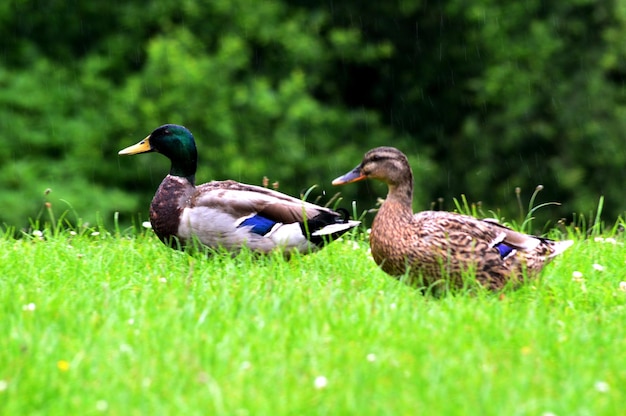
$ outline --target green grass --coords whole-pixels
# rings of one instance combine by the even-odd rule
[[[141,415],[146,414],[223,415],[281,415],[320,414],[399,415],[418,414],[475,415],[616,415],[624,412],[626,377],[626,292],[620,289],[620,281],[626,281],[626,250],[623,237],[601,241],[579,238],[574,246],[545,269],[541,280],[504,294],[452,294],[439,299],[423,295],[383,274],[369,257],[367,243],[359,239],[338,241],[319,253],[285,262],[280,256],[258,259],[245,252],[237,257],[192,255],[170,250],[149,234],[127,237],[101,232],[97,235],[63,232],[17,240],[5,235],[0,244],[0,415]]]

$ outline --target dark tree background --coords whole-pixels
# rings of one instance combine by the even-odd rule
[[[149,200],[169,166],[159,154],[120,158],[116,151],[141,139],[162,123],[179,123],[191,128],[198,141],[201,165],[197,176],[200,181],[229,178],[259,184],[264,176],[280,183],[280,190],[295,195],[316,183],[327,197],[340,189],[345,207],[354,199],[360,212],[373,206],[385,188],[374,183],[333,189],[329,181],[356,165],[365,151],[379,145],[394,145],[409,155],[416,177],[415,209],[421,211],[442,198],[444,209],[454,209],[453,199],[464,195],[511,220],[520,218],[514,189],[520,186],[525,205],[537,184],[545,187],[536,202],[557,201],[563,204],[539,210],[540,217],[553,220],[592,213],[604,195],[604,217],[611,222],[625,213],[626,153],[626,12],[614,1],[577,0],[568,2],[471,0],[370,2],[217,0],[96,2],[92,1],[6,1],[0,8],[0,127],[3,137],[0,149],[0,223],[21,228],[40,215],[47,200],[57,213],[69,211],[68,220],[111,223],[115,211],[124,223],[146,217]]]

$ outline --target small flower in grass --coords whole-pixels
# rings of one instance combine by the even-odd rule
[[[617,245],[621,245],[624,243],[618,243],[616,239],[611,237],[604,238],[602,237],[595,237],[594,240],[595,242],[599,242],[608,244]]]
[[[604,266],[603,266],[599,264],[593,263],[595,264],[592,264],[593,269],[597,271],[604,271]]]
[[[326,386],[327,388],[328,381],[326,377],[324,376],[319,376],[315,378],[314,383],[314,387],[317,389],[324,389]]]
[[[57,363],[57,368],[61,371],[65,372],[69,370],[70,366],[70,364],[68,361],[64,360],[59,360]]]
[[[105,412],[108,408],[108,402],[105,400],[98,400],[96,403],[96,410],[101,412]]]
[[[572,281],[579,283],[580,283],[580,287],[582,292],[586,294],[587,290],[585,283],[585,280],[582,273],[578,271],[574,271],[572,274]]]
[[[167,283],[167,279],[165,277],[161,277],[160,279],[159,277],[159,281],[162,283]]]
[[[32,302],[29,303],[22,306],[22,310],[27,311],[34,311],[36,308],[36,304]]]
[[[132,348],[129,344],[121,343],[119,346],[119,351],[123,354],[131,354],[133,353],[133,349]]]
[[[610,387],[608,383],[604,381],[596,381],[594,384],[594,386],[595,390],[601,393],[607,393],[610,389]]]
[[[41,238],[43,236],[43,232],[40,230],[33,230],[32,235],[36,237]]]
[[[626,281],[621,281],[619,285],[619,290],[622,291],[626,292]]]
[[[374,353],[371,353],[367,354],[366,358],[368,362],[375,362],[376,360],[376,355]]]
[[[152,226],[150,222],[149,221],[145,221],[143,222],[142,223],[142,227],[146,228],[147,229],[152,229]]]
[[[390,309],[394,310],[398,308],[397,307],[396,303],[391,303],[390,305]]]
[[[99,236],[100,234],[100,232],[96,231],[94,231],[89,234],[92,236]]]
[[[9,384],[8,381],[4,380],[0,380],[0,392],[3,392],[7,390]]]

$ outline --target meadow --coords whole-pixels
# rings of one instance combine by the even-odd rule
[[[0,403],[0,415],[142,415],[146,414],[225,415],[421,415],[623,415],[626,398],[626,335],[626,251],[624,236],[614,231],[589,236],[575,235],[576,244],[546,268],[540,278],[517,290],[496,294],[480,291],[452,293],[439,298],[423,294],[385,275],[372,261],[364,232],[343,238],[318,253],[286,261],[279,255],[259,259],[245,252],[233,258],[223,254],[185,253],[166,248],[148,230],[123,233],[101,229],[57,230],[46,229],[15,238],[9,232],[0,238]]]

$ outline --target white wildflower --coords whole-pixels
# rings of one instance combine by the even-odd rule
[[[328,381],[326,377],[324,376],[319,376],[315,378],[314,383],[314,387],[317,389],[322,389],[326,387],[328,383]]]
[[[152,229],[152,226],[150,222],[149,221],[145,221],[143,222],[142,223],[142,227],[146,228],[147,229]]]
[[[583,279],[583,275],[582,272],[578,271],[574,271],[572,274],[573,280]]]
[[[31,302],[31,303],[26,304],[22,306],[22,310],[27,311],[34,311],[36,308],[36,304]]]
[[[594,386],[595,390],[601,393],[607,393],[610,389],[610,387],[608,383],[604,381],[596,381],[594,384]]]
[[[133,348],[128,344],[123,343],[119,345],[119,351],[124,354],[132,354],[133,352]]]
[[[595,264],[592,264],[593,269],[597,271],[602,271],[604,270],[604,266],[603,266],[599,264],[593,263]]]
[[[604,238],[600,237],[595,237],[594,240],[595,242],[599,242],[608,244],[617,245],[623,245],[623,243],[622,242],[618,242],[615,238],[611,237]]]
[[[105,412],[108,408],[108,402],[105,400],[98,400],[96,403],[96,410],[101,412]]]
[[[626,292],[626,281],[621,281],[619,284],[619,290]]]
[[[8,381],[4,380],[0,380],[0,392],[3,392],[7,390],[9,384]]]
[[[368,353],[370,354],[367,354],[366,358],[368,362],[375,362],[376,360],[376,355],[372,353]]]

